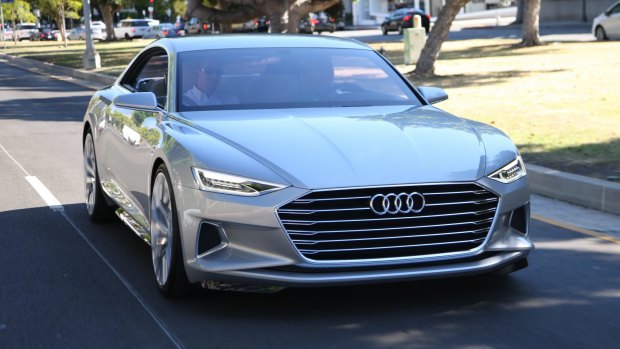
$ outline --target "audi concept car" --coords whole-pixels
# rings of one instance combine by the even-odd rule
[[[289,35],[224,35],[156,40],[138,54],[114,84],[95,92],[84,118],[83,139],[86,208],[92,221],[103,221],[115,214],[151,247],[155,282],[166,297],[183,296],[195,283],[210,288],[256,286],[268,289],[389,282],[488,273],[506,274],[527,266],[527,256],[534,247],[528,237],[530,197],[526,170],[515,146],[504,133],[490,126],[451,115],[430,105],[448,98],[441,88],[415,87],[383,57],[361,42],[336,38]]]

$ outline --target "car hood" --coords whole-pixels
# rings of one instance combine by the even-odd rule
[[[326,188],[433,182],[472,181],[484,176],[487,159],[483,138],[469,122],[432,107],[383,106],[379,107],[326,108],[253,110],[250,118],[247,111],[227,111],[185,112],[182,116],[190,120],[196,128],[234,147],[258,161],[293,185],[308,188]],[[495,137],[506,138],[499,130]],[[507,162],[516,150],[510,149]]]

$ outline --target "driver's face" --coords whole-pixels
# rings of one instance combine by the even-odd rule
[[[198,71],[197,76],[196,84],[197,88],[204,92],[209,94],[213,92],[217,86],[221,77],[221,68],[216,66],[208,65],[202,65]]]

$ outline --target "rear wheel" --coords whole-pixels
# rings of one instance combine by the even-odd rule
[[[600,26],[598,26],[595,31],[595,34],[597,41],[603,41],[607,39],[607,37],[604,28]]]
[[[126,32],[124,36],[125,40],[130,41],[131,39],[131,38]]]
[[[105,194],[102,189],[98,175],[97,164],[93,139],[90,130],[86,135],[83,148],[84,166],[84,178],[85,200],[87,211],[91,220],[95,222],[104,222],[110,220],[113,215],[113,208],[107,204]]]
[[[179,227],[176,212],[176,206],[170,178],[166,167],[163,163],[157,170],[152,189],[150,209],[150,222],[152,261],[158,288],[166,297],[175,298],[186,296],[191,289],[191,285],[188,281],[184,266]]]
[[[388,35],[388,31],[387,26],[382,26],[382,34],[384,35]]]

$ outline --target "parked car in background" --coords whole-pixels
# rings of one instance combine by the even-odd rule
[[[610,39],[620,39],[620,0],[607,9],[605,12],[596,17],[593,21],[592,32],[599,41]]]
[[[270,23],[268,17],[264,16],[259,18],[255,18],[242,23],[237,23],[232,25],[232,32],[240,32],[244,33],[249,32],[268,32]]]
[[[67,39],[70,40],[85,40],[85,28],[83,27],[77,27],[72,29],[67,32]]]
[[[20,23],[22,24],[17,24],[15,32],[15,34],[18,40],[30,39],[32,33],[38,31],[38,29],[34,23]]]
[[[336,29],[336,24],[334,20],[328,17],[323,13],[318,14],[310,13],[307,17],[303,18],[300,22],[299,32],[304,33],[311,34],[315,32],[319,34],[323,32],[328,32],[333,33]]]
[[[13,34],[14,36],[14,32],[11,27],[6,26],[4,29],[3,33],[4,39],[5,41],[12,40],[14,39]]]
[[[413,27],[413,17],[418,14],[421,18],[422,25],[425,29],[427,34],[430,30],[430,16],[420,9],[410,8],[403,8],[395,11],[386,17],[381,26],[382,34],[387,36],[390,31],[396,31],[402,35],[404,29]]]
[[[31,41],[50,41],[59,40],[61,35],[60,35],[59,31],[57,31],[49,29],[38,29],[32,32],[31,33],[29,39]]]
[[[85,40],[86,36],[85,27],[82,26],[74,28],[67,33],[67,40]],[[107,36],[104,25],[104,28],[99,27],[91,28],[91,35],[94,40],[106,40]]]
[[[142,38],[151,25],[159,24],[159,20],[145,19],[126,19],[121,21],[120,21],[118,25],[114,30],[116,38],[120,39],[131,40],[135,38]]]
[[[195,18],[191,18],[185,25],[184,31],[185,30],[185,35],[199,35],[209,33],[211,29],[211,25],[209,23],[199,19]]]
[[[174,37],[181,36],[180,31],[173,23],[162,23],[150,26],[144,35],[144,39],[158,39],[166,37]]]
[[[150,247],[153,276],[138,275],[144,268],[135,268],[137,277],[154,280],[165,297],[185,296],[194,284],[216,289],[277,290],[285,286],[310,287],[347,285],[484,274],[504,275],[526,267],[534,246],[529,237],[530,193],[525,166],[515,145],[500,129],[453,115],[431,105],[449,98],[441,88],[415,87],[377,52],[359,41],[342,38],[293,35],[222,35],[158,40],[143,49],[115,82],[94,94],[85,113],[82,133],[85,212],[94,223],[109,220],[116,214]]]

